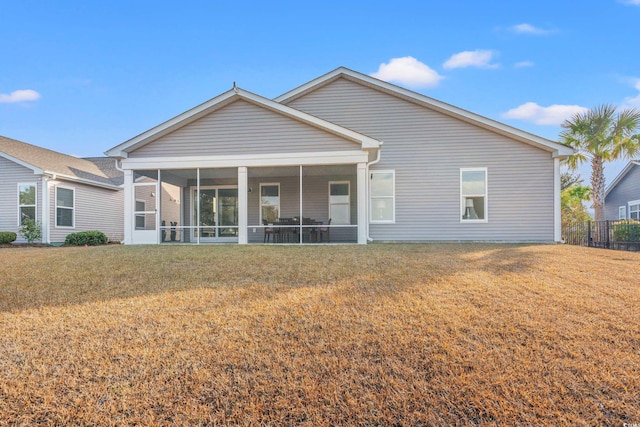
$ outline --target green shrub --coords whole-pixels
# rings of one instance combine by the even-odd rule
[[[6,244],[11,243],[17,239],[17,236],[15,232],[0,232],[0,244]]]
[[[108,238],[103,232],[95,230],[85,231],[70,234],[66,236],[65,243],[67,245],[82,246],[87,245],[92,246],[106,244],[108,243]]]
[[[640,221],[632,220],[621,220],[613,223],[613,233],[614,241],[621,242],[640,242]]]
[[[19,228],[19,232],[27,241],[30,244],[37,240],[41,239],[42,235],[42,231],[41,226],[39,223],[32,219],[25,219],[22,224]]]

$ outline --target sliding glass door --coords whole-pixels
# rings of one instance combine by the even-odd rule
[[[192,187],[192,213],[191,213],[193,224],[198,224],[198,228],[194,229],[193,234],[194,239],[198,239],[202,242],[233,242],[238,240],[238,191],[237,186],[201,186],[199,190],[195,187]]]

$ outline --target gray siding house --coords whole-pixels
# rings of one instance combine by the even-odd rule
[[[124,240],[123,215],[123,173],[116,169],[116,162],[109,158],[77,158],[12,139],[0,136],[0,231],[12,231],[18,233],[18,243],[23,241],[18,232],[21,222],[28,218],[36,220],[42,227],[42,243],[62,243],[68,234],[79,231],[98,230],[103,232],[113,241],[120,241]]]
[[[631,219],[640,220],[640,162],[636,161],[630,161],[605,191],[605,219],[610,220],[614,220]]]
[[[560,241],[560,160],[573,152],[568,147],[345,68],[339,68],[271,100],[236,87],[105,152],[119,161],[124,172],[125,243],[214,242],[346,242],[363,244],[372,241],[512,241],[549,242]]]

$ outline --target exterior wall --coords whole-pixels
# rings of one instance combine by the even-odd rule
[[[242,100],[238,100],[165,136],[130,153],[128,157],[160,157],[249,154],[264,154],[315,151],[339,151],[359,149],[359,145],[348,141],[329,133]]]
[[[627,218],[629,217],[628,206],[628,201],[640,200],[640,166],[634,164],[632,167],[622,179],[607,195],[605,199],[605,218],[609,220],[618,220],[618,210],[619,206],[625,206]]]
[[[124,220],[123,191],[104,189],[83,184],[61,181],[52,181],[49,188],[50,196],[50,243],[62,243],[68,234],[81,231],[98,230],[106,234],[110,241],[122,241],[124,237]],[[56,226],[56,210],[55,189],[56,185],[68,188],[73,188],[75,192],[75,219],[73,228],[62,228]]]
[[[26,242],[18,232],[18,183],[36,183],[37,196],[36,203],[36,215],[40,220],[42,212],[42,179],[40,175],[35,175],[32,170],[1,157],[0,158],[0,231],[9,231],[17,233],[17,242],[22,243]]]
[[[378,90],[341,78],[290,102],[290,106],[383,141],[381,160],[371,170],[395,170],[396,187],[395,224],[370,224],[370,235],[374,240],[389,241],[450,240],[554,241],[554,163],[550,153],[516,141]],[[460,170],[464,167],[488,167],[488,222],[468,224],[460,222]]]

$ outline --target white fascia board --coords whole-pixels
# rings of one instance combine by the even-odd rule
[[[244,90],[238,88],[238,93],[241,98],[254,103],[281,114],[313,126],[337,135],[360,144],[363,149],[370,148],[378,148],[380,145],[380,141],[349,129],[335,124],[320,118],[301,111],[280,103],[268,99]]]
[[[0,157],[2,157],[10,161],[20,165],[33,171],[35,173],[33,174],[41,175],[45,172],[40,168],[15,157],[10,155],[3,152],[0,152]]]
[[[331,133],[342,137],[352,142],[360,144],[362,148],[378,148],[380,143],[375,139],[311,115],[244,90],[237,88],[226,92],[139,135],[105,152],[107,156],[123,158],[128,158],[127,151],[133,148],[149,143],[158,138],[220,108],[237,99],[241,99]]]
[[[396,96],[413,101],[418,104],[472,124],[542,149],[551,152],[553,158],[557,157],[561,158],[571,155],[575,151],[564,145],[518,129],[460,108],[415,92],[343,67],[341,67],[275,98],[274,102],[285,103],[312,90],[317,86],[321,86],[330,82],[341,75],[377,88]]]
[[[44,174],[51,176],[55,180],[62,180],[66,181],[77,182],[88,185],[107,189],[114,190],[120,190],[124,187],[120,186],[97,182],[92,180],[75,177],[50,171],[44,171]]]
[[[187,123],[196,119],[202,115],[208,114],[209,110],[237,95],[234,90],[229,90],[187,111],[164,122],[159,125],[128,140],[106,151],[105,155],[112,157],[127,158],[127,150],[143,143],[149,142],[171,131],[175,128],[183,126]]]
[[[122,161],[123,169],[173,169],[196,168],[253,167],[266,167],[312,165],[329,165],[363,163],[368,162],[368,152],[356,150],[348,151],[322,152],[288,153],[249,155],[203,156],[176,157],[168,158],[157,157],[139,158],[129,158]]]
[[[630,161],[614,179],[611,183],[606,189],[605,192],[605,198],[609,193],[626,175],[633,167],[635,165],[640,165],[640,163],[636,161]]]

